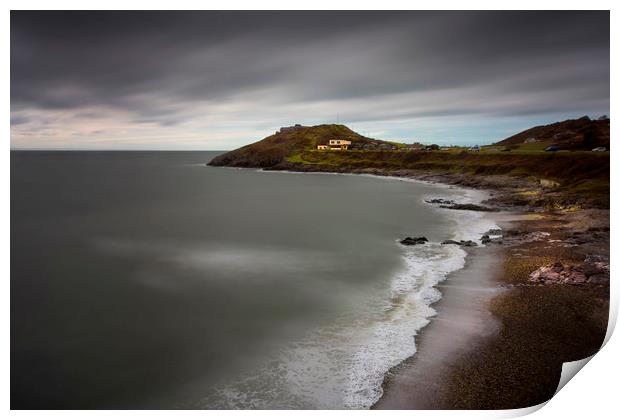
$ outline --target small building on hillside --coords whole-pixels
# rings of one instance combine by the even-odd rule
[[[351,145],[351,141],[346,140],[334,139],[330,139],[329,142],[329,146],[330,146],[332,150],[347,150],[350,145]]]
[[[317,149],[320,150],[348,150],[348,149],[352,142],[347,140],[335,139],[331,139],[328,141],[328,145],[317,145]]]

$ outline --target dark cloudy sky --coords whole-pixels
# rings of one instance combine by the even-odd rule
[[[593,117],[609,113],[609,12],[143,12],[56,12],[11,12],[11,144],[13,148],[186,149],[227,150],[264,137],[281,126],[297,123],[314,124],[341,121],[361,133],[385,139],[453,144],[489,143],[536,124],[589,115]]]

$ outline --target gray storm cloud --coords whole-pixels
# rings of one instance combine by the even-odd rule
[[[330,122],[337,114],[344,121],[367,130],[379,129],[389,137],[431,136],[432,123],[444,127],[441,136],[458,140],[459,132],[465,140],[508,132],[516,126],[547,119],[609,112],[609,12],[214,12],[56,12],[11,12],[11,100],[12,146],[44,146],[127,147],[231,148],[253,140],[277,126],[296,122],[313,123]]]

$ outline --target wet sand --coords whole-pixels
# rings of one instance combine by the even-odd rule
[[[444,384],[447,379],[455,361],[462,354],[497,334],[501,327],[500,323],[489,311],[489,302],[501,292],[496,280],[502,270],[503,247],[492,245],[469,250],[465,267],[452,275],[438,287],[444,297],[434,306],[438,313],[426,328],[416,337],[417,351],[414,356],[391,370],[386,377],[384,384],[384,394],[373,408],[380,409],[440,409],[444,399],[441,394],[445,388]]]

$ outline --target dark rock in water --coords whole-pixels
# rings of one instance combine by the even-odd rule
[[[490,239],[489,235],[486,234],[481,237],[481,242],[482,244],[486,244],[492,242],[491,237]]]
[[[432,198],[434,199],[426,200],[425,201],[426,203],[435,204],[442,204],[451,205],[455,204],[455,201],[454,200],[450,200],[438,198]]]
[[[455,204],[451,205],[441,205],[440,207],[442,208],[458,210],[465,210],[478,211],[493,212],[498,211],[497,209],[489,207],[473,204]]]
[[[402,244],[408,246],[413,245],[417,245],[426,243],[429,240],[425,237],[407,237],[399,242]]]
[[[502,230],[500,229],[491,229],[487,231],[485,235],[502,235]]]
[[[468,241],[463,240],[459,241],[451,240],[446,240],[441,243],[442,245],[446,245],[451,244],[462,246],[469,247],[477,246],[477,243],[475,241],[467,240]]]

